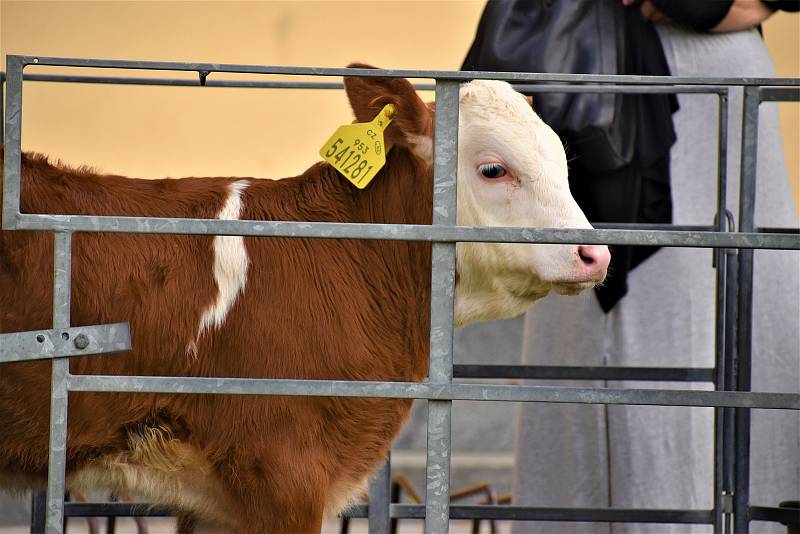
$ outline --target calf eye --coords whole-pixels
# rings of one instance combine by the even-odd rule
[[[479,171],[482,176],[488,179],[498,179],[504,177],[506,174],[506,169],[502,165],[495,163],[491,163],[485,164],[479,166]]]

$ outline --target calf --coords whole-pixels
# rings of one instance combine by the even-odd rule
[[[73,237],[72,325],[130,322],[133,350],[125,355],[72,358],[69,369],[76,374],[139,375],[399,381],[424,381],[428,362],[431,245],[423,242],[268,238],[224,236],[79,233]],[[82,491],[101,488],[120,494],[134,494],[180,511],[180,526],[200,520],[226,532],[319,532],[324,513],[336,513],[361,492],[368,477],[381,462],[409,412],[411,400],[394,399],[115,393],[71,393],[67,445],[67,487]],[[347,78],[344,85],[357,120],[369,121],[389,102],[398,110],[385,135],[393,146],[384,169],[364,191],[356,190],[328,164],[316,164],[299,176],[278,181],[241,178],[134,179],[51,163],[43,155],[23,154],[21,210],[27,213],[273,220],[431,224],[433,106],[423,103],[406,79]],[[591,227],[569,194],[565,154],[557,137],[507,83],[474,81],[461,87],[457,220],[464,225]],[[514,316],[551,290],[573,294],[603,281],[609,257],[607,247],[503,244],[458,244],[455,323]],[[48,468],[49,361],[3,364],[0,373],[0,485],[7,487],[41,484]],[[45,232],[0,231],[0,333],[44,329],[51,326],[53,237]]]

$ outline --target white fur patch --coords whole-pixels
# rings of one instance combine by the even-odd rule
[[[205,310],[200,321],[197,338],[213,327],[218,328],[223,324],[227,315],[239,294],[244,288],[246,284],[249,261],[242,236],[216,236],[213,242],[214,264],[214,278],[218,291],[217,297],[214,303]],[[217,218],[223,220],[239,220],[242,208],[241,194],[249,186],[247,181],[241,180],[230,184],[230,192]],[[191,352],[193,343],[186,350]]]

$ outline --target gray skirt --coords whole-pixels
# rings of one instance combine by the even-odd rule
[[[535,506],[710,509],[713,504],[713,429],[711,408],[525,404],[521,406],[516,447],[515,504]],[[593,293],[570,298],[551,295],[535,305],[526,315],[522,354],[523,363],[556,365],[663,366],[713,367],[715,273],[710,249],[664,248],[629,274],[629,292],[608,315],[602,312]],[[753,391],[797,392],[800,387],[800,255],[795,251],[756,251],[755,260],[753,340]],[[674,218],[675,224],[711,224],[716,210],[717,102],[716,95],[679,95],[681,110],[673,116],[678,139],[671,153]],[[658,28],[673,76],[724,76],[772,77],[775,70],[757,30],[720,34],[700,34],[673,27]],[[800,498],[800,416],[799,412],[756,410],[752,411],[751,502],[774,507],[783,500]],[[756,224],[763,226],[797,226],[798,221],[789,188],[774,104],[760,106],[756,211]],[[517,523],[513,532],[710,532],[709,526],[563,523]],[[731,96],[729,129],[728,208],[737,215],[742,92],[736,88]],[[593,382],[593,387],[712,389],[710,384],[619,382]],[[756,532],[786,532],[780,524],[753,524]],[[558,382],[562,385],[584,385],[588,382]]]

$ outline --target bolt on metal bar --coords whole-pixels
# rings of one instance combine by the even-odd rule
[[[436,100],[433,201],[433,224],[452,224],[456,223],[458,121],[459,113],[459,82],[436,80]],[[432,243],[432,263],[429,385],[449,384],[452,380],[453,366],[454,295],[455,281],[455,243]],[[447,400],[428,400],[425,516],[425,534],[441,534],[449,531],[449,511],[452,402]]]
[[[248,65],[180,62],[137,61],[9,55],[6,58],[18,58],[26,65],[146,70],[229,72],[234,73],[330,76],[387,77],[433,79],[445,81],[466,81],[476,79],[486,79],[519,82],[603,83],[629,85],[696,85],[789,86],[800,86],[800,78],[719,78],[619,75],[527,73],[511,72],[420,70],[309,67]]]
[[[755,226],[755,216],[758,127],[760,98],[759,87],[745,87],[744,94],[742,132],[740,192],[739,199],[739,229],[746,232],[752,231]],[[737,365],[736,390],[741,391],[749,391],[751,386],[752,317],[753,307],[753,251],[743,249],[739,254],[738,285],[739,289],[738,306],[737,353]],[[750,411],[745,409],[736,409],[736,459],[734,506],[734,531],[738,534],[747,534],[749,528]]]
[[[52,360],[52,382],[50,416],[50,431],[48,473],[46,533],[51,534],[61,533],[63,529],[63,511],[65,487],[67,425],[67,411],[68,393],[67,380],[69,376],[69,360],[65,358]],[[54,237],[53,319],[53,327],[58,328],[70,328],[70,302],[72,233],[56,233]]]
[[[129,326],[126,322],[113,324],[100,325],[0,334],[0,363],[15,361],[25,361],[39,359],[47,359],[86,355],[115,353],[129,351],[131,347]]]

